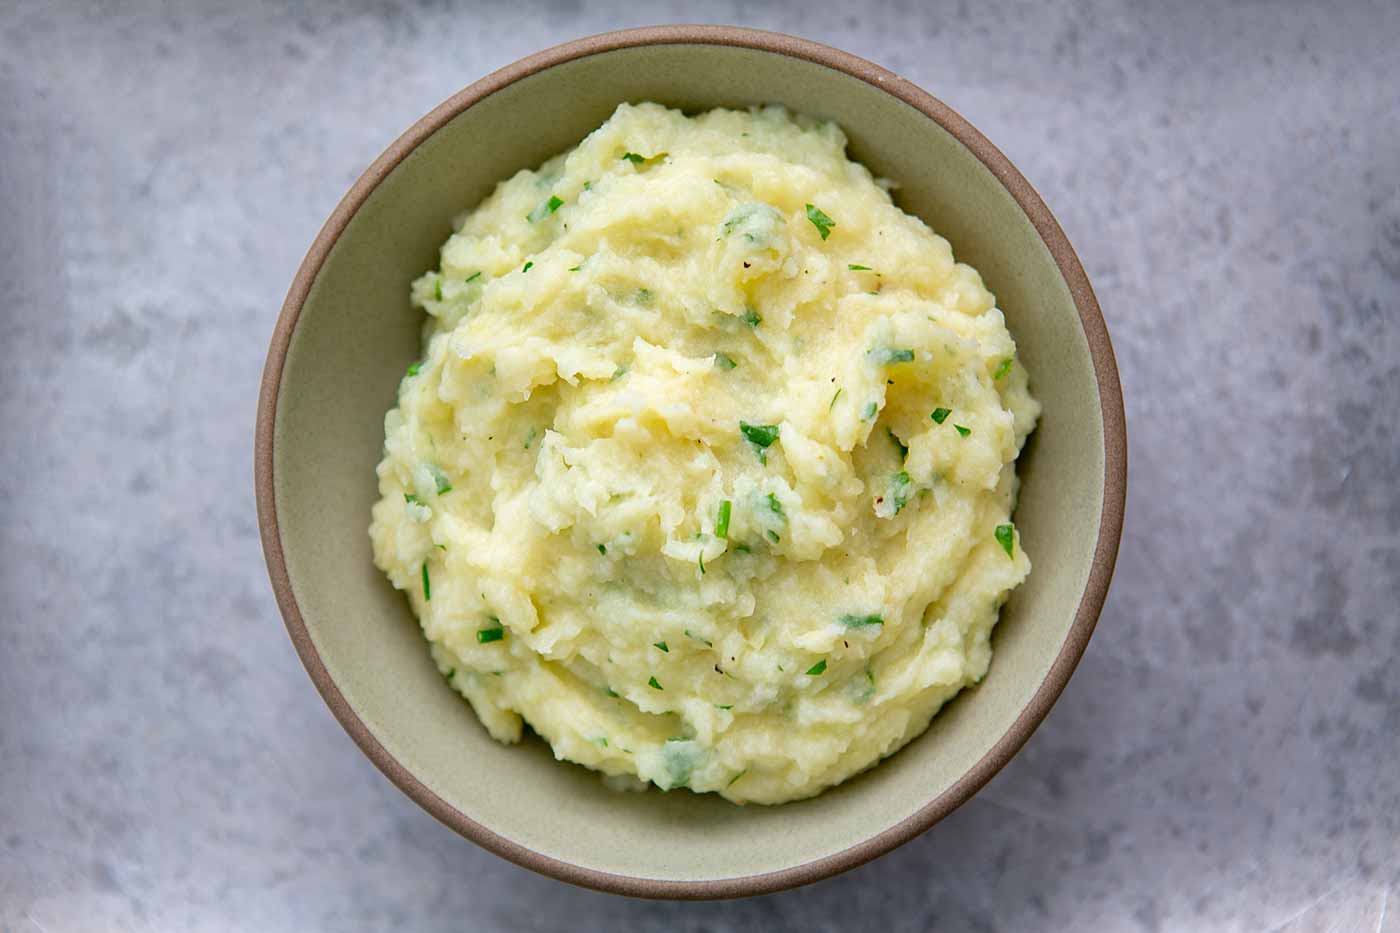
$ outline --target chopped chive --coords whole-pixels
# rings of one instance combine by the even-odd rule
[[[455,676],[456,672],[455,668],[451,668],[445,676],[448,681],[452,682]]]
[[[463,284],[469,283],[482,276],[482,272],[479,270],[463,280]]]
[[[768,448],[779,436],[779,425],[756,425],[741,421],[740,426],[741,433],[752,443],[761,448]]]
[[[601,736],[589,740],[593,743],[598,745],[603,748],[608,748],[608,738]]]
[[[751,307],[746,307],[745,312],[741,319],[750,326],[755,328],[761,323],[762,319],[760,315]]]
[[[782,505],[774,493],[770,492],[767,496],[768,507],[771,511],[781,517],[785,517],[785,513]]]
[[[912,349],[905,348],[893,349],[888,347],[870,350],[868,356],[875,365],[888,365],[905,362],[911,362],[914,358],[914,353]]]
[[[651,303],[653,299],[653,294],[648,288],[639,288],[636,293],[636,299],[640,304],[647,305]]]
[[[687,629],[684,632],[685,636],[692,639],[700,642],[708,647],[712,647],[712,642],[709,640],[697,635],[696,635]]]
[[[646,160],[646,158],[636,153],[628,151],[621,156],[621,159],[629,161],[637,165],[643,164]]]
[[[995,538],[1006,552],[1009,558],[1014,556],[1014,526],[1011,524],[1003,524],[996,527],[994,534]]]
[[[528,450],[538,435],[538,431],[536,427],[532,426],[528,433],[522,448]]]
[[[871,401],[863,408],[861,415],[862,420],[870,421],[874,419],[877,409],[877,402]]]
[[[766,536],[774,543],[779,543],[781,539],[779,534],[774,531],[770,529],[766,531]]]
[[[432,476],[435,484],[437,495],[443,495],[451,491],[453,487],[449,479],[445,473],[441,468],[434,464],[428,464],[428,470]]]
[[[748,554],[751,553],[751,549],[748,545],[744,544],[739,544],[734,547],[734,550],[738,553]]]
[[[419,373],[422,364],[421,361],[416,361],[407,368],[407,376],[415,376]]]
[[[726,787],[730,787],[741,778],[747,774],[748,769],[743,769],[732,778],[731,778]]]
[[[659,691],[665,689],[658,681],[655,676],[651,676],[648,681],[649,686]]]
[[[843,388],[838,388],[834,394],[829,404],[828,409],[829,412],[833,410],[837,401],[843,392]]]
[[[527,261],[522,268],[522,273],[527,272],[532,268],[534,264],[533,261]]]
[[[447,550],[447,546],[444,544],[435,544],[435,548],[445,551]]]
[[[881,616],[872,614],[863,616],[852,614],[844,614],[840,620],[841,624],[849,628],[867,627],[871,626],[882,625],[884,621]]]
[[[900,453],[901,459],[907,458],[909,448],[908,445],[904,444],[891,428],[887,427],[887,432],[891,440]]]
[[[936,424],[942,425],[951,412],[949,408],[939,407],[932,412],[930,417],[934,420]]]
[[[435,282],[434,294],[435,300],[440,302],[443,300],[442,283],[440,276]]]
[[[851,271],[872,271],[870,267],[858,264],[848,264],[848,269]]]
[[[806,215],[809,220],[817,229],[823,242],[827,239],[830,233],[830,229],[837,224],[822,211],[808,202],[805,206]]]
[[[721,502],[718,509],[714,532],[715,537],[722,539],[727,539],[727,536],[731,517],[732,505],[731,501],[726,499]]]
[[[703,548],[698,555],[698,561],[699,571],[701,575],[705,575],[706,571],[703,558],[704,557]]]
[[[954,426],[959,435],[965,438],[969,436],[972,432],[970,428],[959,424],[954,424]]]
[[[484,644],[503,640],[504,636],[504,628],[498,625],[496,627],[478,630],[476,636],[478,643]]]
[[[1013,362],[1012,357],[1007,357],[1001,361],[993,376],[994,381],[1002,379],[1010,372]]]
[[[716,352],[714,355],[715,365],[719,368],[725,370],[733,370],[738,365],[731,357],[721,352]]]
[[[806,671],[806,674],[810,676],[815,676],[824,673],[827,667],[827,663],[825,659],[823,659]]]
[[[580,271],[578,270],[582,267],[580,266],[576,266],[572,267],[569,267],[568,271],[573,272]]]
[[[592,181],[585,181],[582,186],[582,191],[590,191],[592,187]]]
[[[562,199],[552,194],[547,200],[542,202],[527,214],[526,218],[528,222],[534,223],[554,213],[564,203]]]
[[[619,698],[619,694],[610,688],[605,688],[606,695],[612,698]]]
[[[425,602],[431,600],[431,589],[428,565],[426,559],[421,566],[421,576]]]
[[[406,503],[415,504],[421,503],[419,497],[415,494],[408,494],[404,494],[404,499]]]
[[[723,705],[719,704],[716,704],[716,708],[722,710],[732,710],[733,706],[732,704]]]
[[[669,653],[669,647],[665,641],[660,641],[652,644],[657,648],[663,652]]]
[[[609,381],[614,382],[626,375],[630,368],[626,365],[616,366],[616,369]]]
[[[907,504],[912,483],[907,471],[901,470],[892,477],[891,482],[890,495],[896,514]]]
[[[607,551],[605,545],[601,544],[597,545],[598,552],[602,555],[606,555]]]

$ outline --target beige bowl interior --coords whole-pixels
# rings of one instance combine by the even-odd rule
[[[1093,562],[1104,500],[1105,446],[1098,387],[1088,342],[1069,288],[1045,243],[1008,191],[969,149],[918,110],[850,74],[770,51],[700,44],[621,48],[552,66],[501,88],[442,126],[386,175],[351,218],[313,281],[290,342],[276,403],[271,486],[292,595],[317,654],[352,712],[403,770],[381,763],[402,784],[414,777],[441,800],[429,809],[454,808],[496,836],[468,831],[500,852],[530,861],[530,851],[583,869],[646,879],[696,882],[780,871],[838,854],[900,824],[954,786],[1007,734],[1042,685],[1070,635]],[[367,529],[383,437],[381,422],[407,364],[419,354],[420,315],[408,306],[408,283],[434,263],[453,216],[481,200],[497,181],[571,146],[607,118],[618,102],[645,100],[695,110],[773,102],[839,123],[849,135],[851,156],[899,184],[897,202],[951,240],[957,258],[978,267],[1003,308],[1045,413],[1021,466],[1024,484],[1015,518],[1035,570],[1004,610],[988,679],[944,709],[926,734],[870,772],[812,800],[772,808],[738,807],[713,796],[679,792],[614,793],[582,767],[557,762],[539,739],[510,748],[491,741],[468,707],[437,675],[409,606],[372,565]],[[568,876],[567,866],[535,865]]]

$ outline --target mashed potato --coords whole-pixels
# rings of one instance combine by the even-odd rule
[[[1039,413],[1000,311],[975,270],[954,261],[949,244],[899,208],[864,167],[846,159],[841,130],[776,108],[695,116],[646,104],[624,106],[573,150],[508,180],[465,218],[441,250],[440,268],[413,283],[411,299],[428,313],[423,361],[412,366],[385,421],[386,445],[370,532],[377,563],[412,601],[440,670],[498,741],[516,742],[526,722],[563,758],[608,774],[771,804],[812,795],[872,765],[921,733],[941,704],[986,674],[999,606],[1030,570],[1009,518],[1016,492],[1015,460]]]

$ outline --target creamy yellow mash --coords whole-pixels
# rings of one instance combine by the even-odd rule
[[[609,774],[771,804],[812,795],[872,765],[921,733],[940,706],[989,670],[989,635],[1005,597],[1030,571],[1010,519],[1016,491],[1015,460],[1039,413],[1002,316],[976,270],[955,262],[948,242],[893,205],[886,186],[846,157],[840,129],[774,107],[688,116],[653,104],[625,105],[571,151],[503,183],[460,223],[441,251],[440,268],[413,283],[412,301],[427,312],[424,359],[411,367],[385,420],[386,446],[370,530],[376,562],[410,598],[440,670],[498,741],[516,742],[527,723],[563,758]]]

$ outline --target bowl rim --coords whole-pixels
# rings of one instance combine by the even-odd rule
[[[709,899],[759,895],[808,884],[867,863],[930,828],[975,794],[1022,746],[1049,712],[1077,665],[1096,624],[1111,581],[1120,541],[1126,493],[1127,447],[1123,402],[1115,357],[1100,307],[1075,251],[1043,200],[1010,161],[960,114],[910,82],[860,57],[816,42],[776,32],[720,25],[661,25],[614,31],[569,41],[529,55],[468,85],[414,123],[367,168],[337,205],[311,245],[294,278],[275,324],[261,382],[255,434],[254,477],[260,535],[271,583],[293,645],[320,695],[358,747],[399,789],[444,824],[498,856],[549,877],[600,891],[650,898]],[[384,748],[347,702],[320,659],[294,596],[282,547],[274,491],[274,439],[278,398],[286,355],[304,303],[323,263],[353,216],[388,174],[422,142],[473,104],[517,81],[554,66],[593,55],[633,47],[676,44],[729,46],[774,53],[824,66],[860,80],[913,107],[954,136],[989,169],[1021,208],[1050,252],[1072,295],[1088,345],[1099,392],[1105,446],[1102,512],[1091,568],[1071,627],[1043,682],[1004,735],[954,784],[901,821],[842,851],[775,871],[711,880],[663,880],[600,871],[548,856],[505,837],[475,821],[432,791]]]

